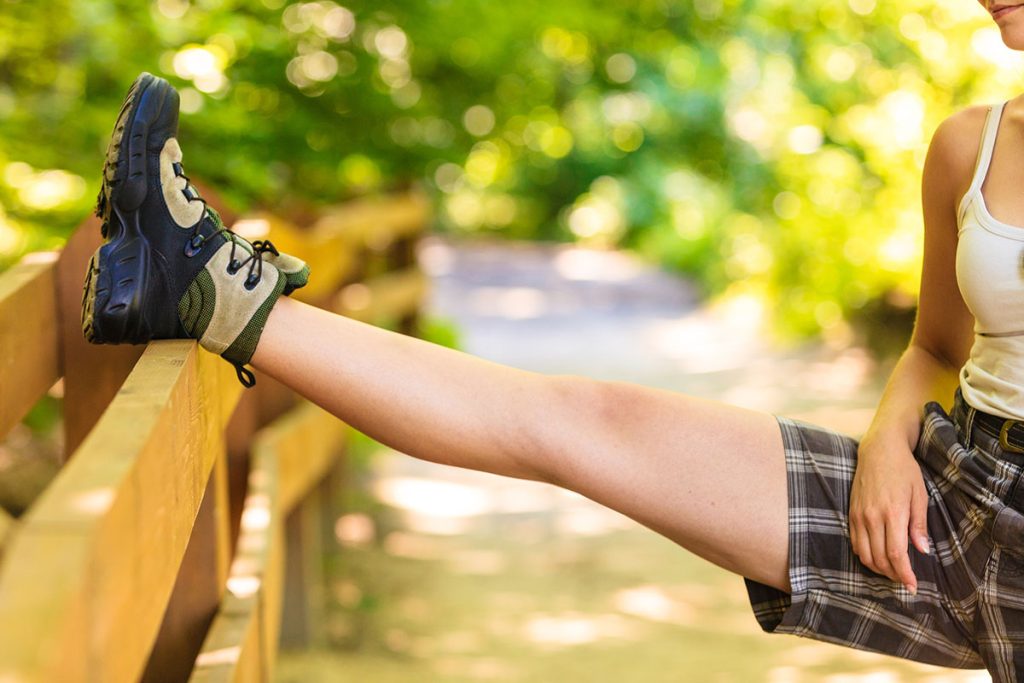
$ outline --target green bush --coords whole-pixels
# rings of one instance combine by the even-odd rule
[[[181,134],[187,171],[217,187],[239,209],[258,205],[279,211],[418,182],[436,197],[440,230],[627,247],[698,280],[707,294],[749,294],[769,304],[781,330],[799,334],[847,334],[850,315],[870,302],[913,307],[921,252],[920,171],[930,133],[957,107],[1009,97],[1015,63],[982,9],[972,2],[713,0],[601,3],[588,0],[505,3],[468,0],[285,3],[281,0],[159,0],[149,3],[100,0],[7,1],[0,20],[0,269],[25,251],[56,246],[91,208],[106,140],[125,89],[140,70],[168,77],[182,92]]]

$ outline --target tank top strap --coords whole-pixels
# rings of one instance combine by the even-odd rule
[[[964,212],[969,201],[980,189],[987,174],[992,157],[997,132],[1002,113],[1006,102],[1004,101],[992,105],[987,112],[977,156],[971,184],[961,201],[958,213],[959,222],[962,223]]]

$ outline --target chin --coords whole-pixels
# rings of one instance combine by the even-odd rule
[[[1000,27],[1000,31],[1003,43],[1011,50],[1020,51],[1024,52],[1024,22],[1023,20],[1020,26],[1008,26]],[[1017,11],[1024,13],[1024,9]],[[1024,16],[1020,18],[1024,20]]]
[[[1000,20],[992,19],[1000,32],[1003,43],[1011,50],[1024,51],[1024,7],[1021,7],[1005,18]],[[1018,0],[978,0],[979,5],[989,14],[992,6],[1023,4]]]

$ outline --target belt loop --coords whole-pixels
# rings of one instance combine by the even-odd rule
[[[973,445],[973,432],[974,420],[978,410],[971,406],[964,401],[964,407],[966,411],[965,432],[966,448],[969,450]]]

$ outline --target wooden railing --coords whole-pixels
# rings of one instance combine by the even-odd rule
[[[80,318],[82,283],[87,261],[100,242],[99,224],[91,218],[56,252],[30,254],[0,276],[0,437],[9,432],[42,396],[58,387],[63,394],[64,463],[38,499],[19,518],[0,513],[0,681],[268,681],[280,642],[307,642],[315,625],[308,598],[330,512],[350,428],[261,373],[253,390],[243,390],[231,365],[189,340],[159,340],[144,346],[87,344],[82,336]],[[281,250],[308,261],[313,275],[293,297],[371,323],[413,332],[426,281],[415,265],[414,245],[429,221],[428,203],[417,193],[358,200],[330,211],[304,229],[272,215],[251,215],[228,224],[247,239],[268,238]]]

